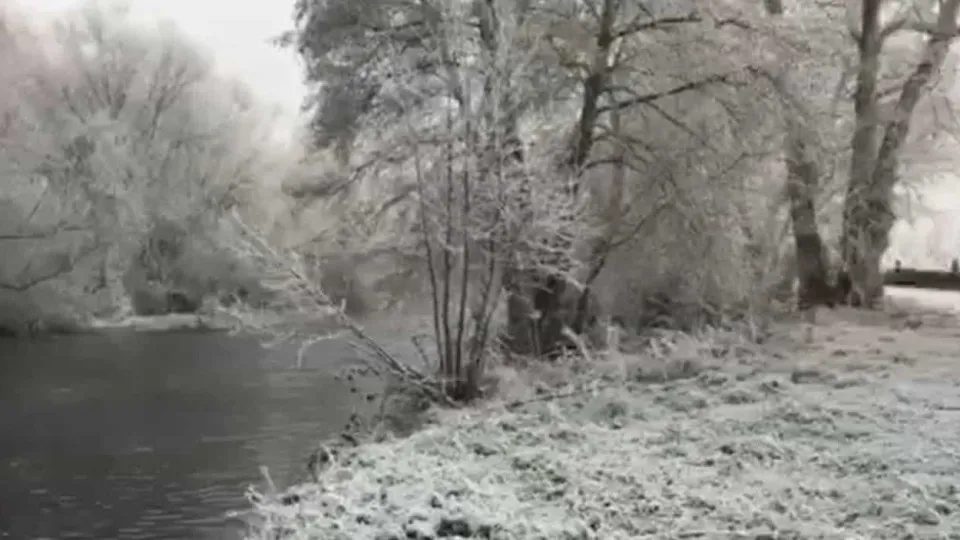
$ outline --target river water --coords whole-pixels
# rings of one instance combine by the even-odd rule
[[[334,375],[354,354],[345,343],[320,344],[310,352],[303,367],[297,370],[292,350],[264,350],[254,340],[211,333],[112,334],[60,336],[38,341],[0,341],[0,539],[148,539],[237,538],[244,524],[224,517],[227,511],[247,508],[243,493],[248,484],[262,484],[258,468],[265,464],[280,487],[303,478],[305,457],[311,444],[342,429],[352,413],[371,409],[366,389],[353,390]]]

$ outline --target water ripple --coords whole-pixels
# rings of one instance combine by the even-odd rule
[[[260,485],[259,465],[267,465],[275,482],[296,480],[305,448],[342,427],[356,407],[369,406],[324,369],[290,370],[294,357],[285,360],[247,340],[212,334],[136,335],[123,340],[81,336],[0,348],[0,379],[11,392],[0,393],[0,420],[5,436],[0,445],[0,538],[20,539],[133,540],[236,538],[243,525],[231,511],[245,509],[244,490],[250,484]],[[309,365],[330,365],[329,356]]]

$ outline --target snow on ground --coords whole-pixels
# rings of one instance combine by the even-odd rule
[[[541,380],[533,401],[511,408],[489,403],[467,412],[443,413],[439,422],[405,439],[365,445],[341,454],[316,483],[291,487],[285,505],[274,502],[257,506],[270,531],[252,531],[249,538],[374,539],[490,538],[501,539],[780,538],[895,539],[960,538],[960,325],[954,317],[912,305],[908,314],[894,307],[888,314],[861,314],[849,310],[821,313],[811,342],[799,327],[782,326],[765,345],[750,345],[720,334],[699,339],[677,336],[662,340],[652,353],[613,356],[588,368],[551,367],[536,375],[518,374],[500,383],[508,398],[530,378]],[[909,293],[890,294],[900,306]],[[560,399],[544,399],[557,392],[575,395]]]

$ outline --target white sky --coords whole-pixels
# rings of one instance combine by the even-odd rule
[[[170,20],[195,40],[210,48],[221,70],[246,82],[266,103],[280,106],[286,119],[293,123],[304,94],[301,73],[297,59],[292,51],[280,49],[267,42],[292,26],[293,0],[128,0],[137,15]],[[84,0],[13,0],[30,11],[53,14],[82,4]]]

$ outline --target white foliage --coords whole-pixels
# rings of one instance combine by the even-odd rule
[[[113,5],[93,3],[63,15],[52,28],[37,28],[31,33],[28,25],[6,24],[0,33],[0,143],[0,195],[19,208],[23,221],[0,223],[2,235],[28,230],[48,232],[32,242],[53,246],[61,241],[63,227],[90,231],[88,242],[111,247],[111,279],[118,280],[133,255],[158,219],[179,224],[193,235],[215,234],[219,216],[225,209],[255,205],[278,197],[279,178],[289,173],[286,148],[274,154],[273,116],[252,99],[241,83],[217,77],[205,52],[170,26],[147,26]],[[6,258],[0,281],[19,277],[32,256]],[[70,263],[60,273],[82,287],[90,277],[70,272]],[[275,204],[253,213],[268,222],[276,215]],[[35,251],[22,241],[11,249],[24,254]]]

